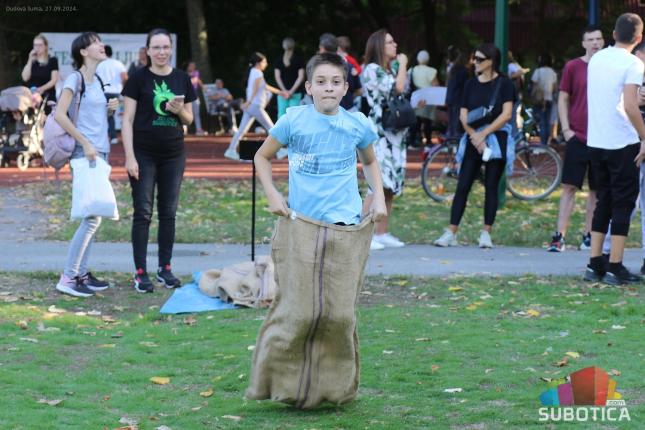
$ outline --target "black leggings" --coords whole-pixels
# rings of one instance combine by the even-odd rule
[[[456,192],[451,206],[450,225],[459,225],[466,207],[468,195],[474,182],[478,177],[480,173],[482,162],[482,157],[468,139],[464,156],[460,170]],[[484,182],[485,188],[484,225],[493,225],[498,207],[499,202],[498,189],[500,180],[504,172],[506,161],[505,162],[506,150],[506,133],[502,132],[496,133],[502,151],[503,159],[492,159],[485,163],[485,171]]]
[[[134,210],[132,229],[132,242],[135,267],[146,271],[146,260],[150,221],[151,223],[155,187],[157,187],[157,208],[159,224],[157,241],[159,249],[158,255],[159,267],[170,264],[175,237],[175,220],[181,184],[186,160],[185,153],[169,158],[135,150],[135,155],[139,168],[139,180],[130,177]]]

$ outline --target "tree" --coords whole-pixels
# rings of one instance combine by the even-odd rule
[[[210,58],[208,46],[208,32],[204,13],[202,0],[186,0],[186,5],[192,57],[195,62],[203,80],[206,82],[211,82],[212,78]]]

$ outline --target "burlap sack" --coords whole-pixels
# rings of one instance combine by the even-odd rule
[[[272,242],[272,256],[275,266],[277,293],[259,333],[254,352],[250,385],[246,392],[247,399],[270,399],[290,404],[303,409],[315,407],[325,401],[337,404],[348,402],[356,396],[359,383],[359,358],[355,308],[361,286],[374,225],[369,218],[354,226],[331,225],[299,216],[295,219],[279,218]]]
[[[269,256],[258,256],[255,262],[245,262],[226,267],[220,271],[215,269],[203,272],[199,284],[200,291],[211,297],[218,297],[224,301],[247,307],[259,308],[268,307],[271,303],[275,295],[274,266]]]

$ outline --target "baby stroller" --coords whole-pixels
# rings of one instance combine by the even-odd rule
[[[0,92],[0,167],[8,166],[11,159],[15,157],[17,166],[22,172],[30,166],[30,159],[43,156],[43,137],[44,109],[46,105],[46,99],[42,100],[39,94],[31,92],[27,87],[19,86],[9,88]]]

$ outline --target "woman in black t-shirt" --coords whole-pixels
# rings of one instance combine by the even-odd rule
[[[56,101],[56,90],[55,86],[59,76],[58,67],[58,61],[56,57],[50,57],[48,51],[48,41],[41,33],[33,39],[33,48],[30,52],[25,66],[22,71],[22,78],[28,87],[42,95],[43,98],[47,97],[48,101]],[[50,113],[48,107],[45,113]]]
[[[293,38],[288,37],[283,40],[282,45],[284,52],[275,62],[274,74],[276,82],[281,90],[289,94],[289,98],[285,98],[281,95],[277,96],[278,112],[278,118],[285,114],[288,107],[300,105],[303,94],[303,86],[305,73],[304,69],[305,65],[299,55],[295,51],[295,42]]]
[[[467,81],[464,88],[460,112],[460,120],[466,132],[464,136],[465,148],[460,168],[457,187],[451,209],[450,224],[441,237],[433,243],[438,246],[458,246],[456,234],[466,206],[468,195],[474,181],[479,175],[482,163],[485,165],[484,183],[485,187],[484,225],[479,238],[479,246],[483,248],[493,248],[490,234],[495,218],[499,200],[498,187],[506,165],[508,132],[501,129],[510,129],[508,123],[511,118],[512,106],[515,95],[512,81],[500,73],[499,69],[501,56],[499,49],[491,43],[479,45],[474,56],[476,76]],[[476,129],[468,125],[468,112],[481,107],[489,107],[497,87],[498,90],[494,102],[491,116],[492,120]],[[501,154],[501,158],[489,157],[495,138]]]
[[[156,279],[168,288],[179,287],[181,282],[171,273],[171,261],[175,235],[175,220],[186,157],[184,143],[183,125],[189,125],[193,120],[192,103],[196,97],[189,75],[185,72],[171,66],[172,43],[169,33],[162,29],[155,29],[148,34],[146,46],[150,65],[139,70],[127,81],[122,93],[124,97],[124,109],[122,133],[126,159],[126,166],[131,184],[134,209],[132,231],[133,254],[136,270],[133,287],[139,292],[153,292],[154,288],[147,274],[146,265],[147,248],[155,188],[157,188],[157,195],[159,264]]]

